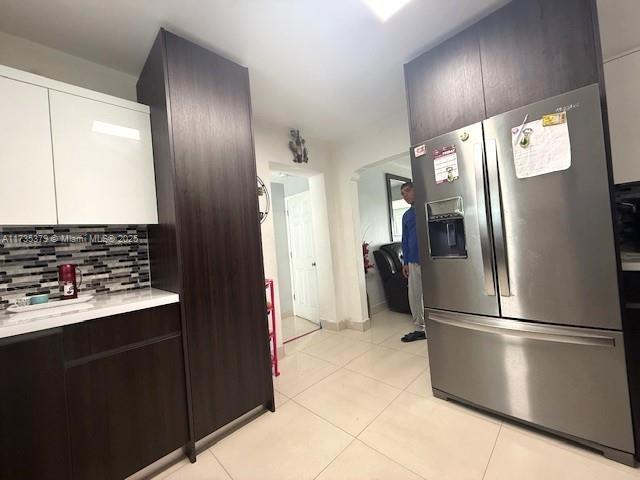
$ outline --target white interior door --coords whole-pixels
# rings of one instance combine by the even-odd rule
[[[287,220],[287,227],[289,240],[291,273],[294,299],[294,314],[318,324],[319,321],[318,286],[312,216],[310,194],[308,191],[286,198]]]

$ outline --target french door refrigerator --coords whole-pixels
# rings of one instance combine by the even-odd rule
[[[420,246],[432,385],[435,396],[459,400],[536,426],[600,450],[607,456],[631,464],[635,450],[625,361],[610,192],[598,85],[593,85],[521,108],[413,146],[414,179],[418,180]]]

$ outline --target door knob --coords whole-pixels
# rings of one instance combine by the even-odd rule
[[[314,262],[311,264],[314,268],[316,266],[316,262]]]

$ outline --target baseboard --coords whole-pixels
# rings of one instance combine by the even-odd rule
[[[343,330],[347,328],[347,321],[334,322],[325,320],[320,320],[321,326],[323,329],[331,331],[338,331]]]
[[[187,464],[182,462],[188,459],[184,451],[184,447],[181,447],[170,453],[128,477],[124,480],[142,480],[152,478],[166,471],[171,467],[180,463],[184,463],[179,468]]]
[[[216,443],[255,419],[261,415],[268,412],[265,406],[258,406],[250,411],[217,430],[197,441],[196,442],[196,451],[199,455]]]
[[[196,450],[198,455],[202,454],[205,450],[232,433],[261,415],[268,412],[265,406],[258,406],[240,417],[200,440],[196,442]],[[165,456],[126,478],[126,480],[139,480],[148,479],[164,472],[172,466],[187,460],[184,450],[184,446],[174,451]]]
[[[371,315],[372,315],[388,310],[387,304],[386,302],[382,302],[373,306],[371,306]]]
[[[358,331],[363,332],[369,330],[371,327],[371,321],[372,320],[368,319],[366,321],[362,322],[357,322],[349,320],[347,320],[347,328],[349,329]]]

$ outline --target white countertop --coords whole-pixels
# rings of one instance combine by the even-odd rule
[[[118,314],[160,306],[179,302],[179,294],[151,288],[116,293],[96,295],[90,302],[67,305],[62,304],[58,307],[30,312],[12,314],[5,311],[0,312],[0,338],[8,337],[77,323]]]
[[[640,253],[634,252],[626,252],[621,252],[621,256],[622,270],[625,271],[640,271]]]
[[[622,270],[625,271],[640,271],[640,261],[627,262],[623,261],[622,264]]]

